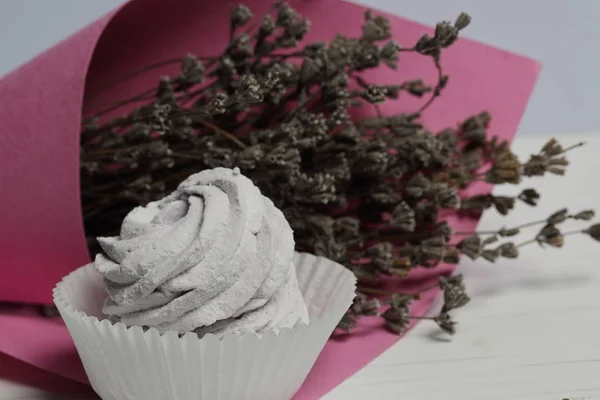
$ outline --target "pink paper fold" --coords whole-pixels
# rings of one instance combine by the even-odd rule
[[[0,119],[4,126],[0,139],[0,213],[3,224],[0,233],[0,301],[51,303],[51,288],[66,274],[89,261],[82,224],[78,176],[80,123],[82,112],[133,95],[154,85],[160,73],[174,73],[174,67],[147,73],[98,94],[103,85],[112,81],[125,71],[132,71],[154,62],[181,56],[188,52],[209,56],[217,55],[227,43],[229,3],[223,2],[133,0],[120,9],[109,14],[0,80]],[[442,62],[451,79],[444,94],[423,116],[429,127],[435,130],[450,126],[479,111],[488,110],[494,117],[491,133],[510,140],[516,131],[540,68],[537,62],[463,38],[443,55]],[[39,368],[79,382],[87,382],[67,331],[61,323],[25,313],[0,311],[0,351]],[[364,320],[351,337],[330,340],[296,399],[316,399],[335,387],[399,339],[383,330],[378,319]],[[336,33],[357,34],[362,24],[364,7],[337,0],[299,0],[292,4],[312,21],[312,31],[307,40],[330,40]],[[398,82],[411,78],[424,77],[433,82],[435,72],[428,58],[406,54],[400,62],[401,70],[370,73],[368,79],[374,82]],[[390,16],[395,38],[406,46],[411,45],[430,28],[401,18]],[[424,101],[408,98],[384,106],[384,112],[413,111]],[[258,15],[263,15],[269,8],[271,0],[244,1]],[[436,293],[431,293],[415,305],[415,312],[422,314],[428,309]],[[454,225],[464,230],[475,227],[475,220],[454,220]],[[414,276],[415,284],[423,284],[431,270]],[[486,184],[471,189],[481,193],[490,190]]]

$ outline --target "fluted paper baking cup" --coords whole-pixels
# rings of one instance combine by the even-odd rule
[[[270,332],[260,336],[250,334],[239,336],[227,335],[220,339],[210,333],[202,338],[191,332],[180,337],[173,331],[162,335],[154,328],[145,331],[140,327],[127,327],[121,323],[112,324],[102,313],[102,304],[107,295],[101,277],[91,264],[80,268],[63,279],[54,290],[54,300],[74,341],[93,389],[104,400],[231,400],[243,399],[278,400],[290,399],[301,386],[326,342],[354,298],[356,281],[354,275],[344,267],[327,259],[303,253],[295,253],[295,263],[299,284],[310,314],[310,324],[300,324],[293,329],[283,329],[277,334]]]

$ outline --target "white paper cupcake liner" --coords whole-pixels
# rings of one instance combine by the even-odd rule
[[[302,324],[293,329],[282,329],[278,334],[268,333],[259,338],[255,335],[225,336],[220,340],[210,333],[201,339],[195,334],[189,333],[180,338],[174,331],[161,336],[155,328],[145,331],[140,327],[127,328],[123,323],[113,324],[104,317],[101,310],[106,294],[101,277],[91,264],[78,269],[63,279],[54,290],[54,300],[74,341],[93,389],[105,400],[286,400],[291,398],[301,386],[329,337],[353,300],[356,282],[354,275],[344,267],[327,259],[296,252],[295,261],[298,278],[310,315],[310,325]]]

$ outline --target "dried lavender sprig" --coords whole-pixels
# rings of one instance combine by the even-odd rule
[[[180,75],[159,81],[153,101],[120,120],[85,129],[82,144],[82,197],[87,234],[91,237],[112,233],[130,207],[162,197],[187,176],[205,168],[238,166],[283,210],[294,229],[298,249],[331,258],[353,270],[361,282],[370,282],[360,288],[367,294],[382,276],[402,280],[412,268],[434,267],[441,262],[457,263],[461,251],[449,243],[453,231],[437,217],[441,208],[457,209],[462,202],[456,190],[479,178],[476,171],[484,164],[493,162],[496,175],[511,184],[515,158],[505,142],[487,138],[486,132],[491,116],[484,111],[435,136],[419,120],[419,113],[382,116],[378,103],[396,97],[400,89],[418,97],[430,92],[437,99],[447,80],[439,69],[437,86],[429,91],[419,79],[395,85],[374,86],[355,78],[358,72],[384,65],[397,68],[397,53],[411,50],[430,57],[441,69],[441,51],[456,41],[458,31],[466,26],[469,17],[461,15],[454,24],[439,23],[434,38],[424,35],[413,48],[401,48],[391,41],[380,47],[378,40],[389,40],[389,23],[366,12],[362,38],[338,37],[330,44],[310,44],[294,51],[308,27],[305,19],[284,3],[275,5],[276,17],[264,17],[256,34],[235,34],[222,55],[204,65],[197,56],[185,56]],[[352,122],[348,110],[366,103],[375,106],[377,117]],[[542,153],[550,159],[556,159],[559,144],[551,142]],[[376,301],[367,295],[370,306],[362,309],[372,314]],[[457,297],[444,308],[454,308],[465,300]],[[438,324],[453,326],[442,311]],[[363,89],[353,90],[347,79],[354,78]],[[502,247],[502,256],[514,255],[511,246]],[[303,59],[299,67],[285,60],[291,57]],[[393,294],[397,306],[403,294]],[[519,200],[535,203],[534,196]],[[523,173],[521,163],[517,163],[517,173]],[[284,48],[286,55],[273,52]]]
[[[568,209],[561,209],[545,219],[533,221],[521,224],[508,228],[504,227],[497,230],[462,231],[454,232],[455,235],[471,235],[475,234],[480,235],[496,235],[503,237],[513,236],[519,233],[522,229],[543,224],[549,224],[556,225],[570,219],[574,220],[587,221],[591,220],[595,215],[594,210],[585,210],[572,214],[568,214]]]

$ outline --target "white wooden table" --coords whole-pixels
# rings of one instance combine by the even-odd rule
[[[394,346],[326,396],[326,400],[402,399],[411,400],[563,400],[600,399],[600,244],[584,236],[567,237],[563,249],[541,249],[536,246],[526,248],[518,260],[491,265],[485,262],[463,262],[458,269],[465,275],[466,286],[473,299],[469,305],[455,313],[460,323],[458,333],[452,338],[441,335],[435,327],[425,323],[420,324]],[[514,225],[547,217],[552,212],[567,205],[572,212],[594,207],[600,214],[600,134],[560,135],[565,145],[583,140],[588,142],[587,146],[568,155],[572,163],[566,176],[530,180],[518,187],[497,187],[496,194],[516,194],[525,187],[534,187],[543,195],[540,204],[534,209],[521,204],[507,217],[500,217],[493,211],[487,212],[479,226],[482,230]],[[0,400],[64,400],[37,390],[0,380]],[[541,138],[522,138],[515,142],[515,152],[524,157],[539,150],[544,143]]]

